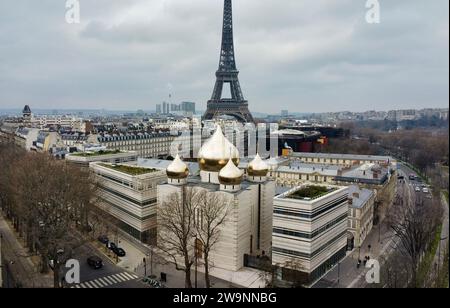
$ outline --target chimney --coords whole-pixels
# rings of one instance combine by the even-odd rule
[[[351,205],[353,204],[353,199],[352,198],[348,198],[348,204]]]
[[[373,173],[373,178],[376,179],[378,179],[378,173],[376,172]]]
[[[353,195],[353,197],[359,199],[360,195],[359,192],[354,192]]]

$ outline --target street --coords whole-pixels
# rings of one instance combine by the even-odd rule
[[[80,262],[80,284],[74,285],[65,284],[64,287],[85,288],[143,288],[147,287],[137,275],[122,268],[116,265],[111,261],[90,243],[86,243],[74,250],[73,258]],[[47,274],[40,274],[31,260],[33,256],[32,257],[17,239],[15,234],[1,214],[0,215],[0,232],[2,239],[2,250],[5,267],[1,269],[4,286],[15,287],[49,288],[53,287],[53,276],[51,271]],[[104,266],[100,269],[96,270],[92,269],[87,263],[87,258],[94,255],[100,257],[103,261]],[[65,275],[66,269],[62,268],[61,280]]]
[[[80,283],[69,287],[78,288],[143,288],[147,286],[141,282],[138,276],[114,264],[111,260],[101,253],[89,243],[78,248],[75,252],[74,258],[80,261]],[[87,258],[91,256],[99,256],[103,261],[103,267],[100,269],[92,269],[87,263]]]

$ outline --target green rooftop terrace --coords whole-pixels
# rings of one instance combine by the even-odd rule
[[[93,152],[84,152],[70,154],[73,156],[82,157],[89,157],[106,155],[117,154],[121,153],[121,151],[119,150],[99,150],[101,151]]]
[[[152,173],[158,171],[157,169],[144,168],[124,165],[115,165],[101,164],[101,166],[130,175],[134,176]]]
[[[296,191],[286,196],[286,198],[288,198],[300,200],[311,200],[319,198],[323,196],[336,190],[338,189],[336,188],[323,186],[313,185],[309,185],[311,186],[307,186],[303,187]]]

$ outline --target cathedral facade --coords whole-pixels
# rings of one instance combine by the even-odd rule
[[[239,163],[239,150],[226,138],[219,126],[216,131],[210,139],[206,141],[199,151],[198,160],[200,168],[200,176],[191,176],[186,165],[178,155],[173,162],[167,169],[168,183],[158,186],[158,208],[163,207],[173,194],[182,195],[188,189],[205,192],[214,195],[220,201],[227,213],[225,222],[220,227],[220,234],[218,242],[214,246],[210,254],[211,264],[216,268],[234,272],[238,271],[245,266],[246,256],[271,258],[272,232],[273,202],[275,191],[275,182],[266,177],[269,170],[268,165],[257,155],[253,161],[249,163],[245,177],[244,172],[237,167]],[[160,234],[159,239],[174,236],[170,234]]]

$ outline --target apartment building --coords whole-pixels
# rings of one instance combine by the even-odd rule
[[[362,188],[356,185],[349,186],[349,203],[348,228],[353,236],[353,247],[360,247],[372,229],[373,226],[374,210],[376,194],[374,190]]]
[[[304,163],[325,164],[351,167],[352,166],[364,164],[371,164],[375,163],[386,166],[391,165],[396,165],[396,160],[389,156],[360,155],[346,154],[315,153],[306,153],[296,152],[291,154],[291,159],[294,160],[300,161]]]
[[[148,158],[157,158],[160,156],[165,156],[170,155],[172,142],[178,137],[167,132],[159,133],[154,133],[144,133],[114,134],[110,135],[108,134],[99,135],[97,139],[99,144],[112,150],[131,151],[135,151],[139,157]]]

